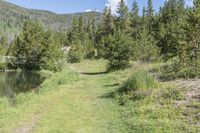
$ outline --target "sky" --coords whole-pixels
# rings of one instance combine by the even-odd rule
[[[78,12],[97,11],[98,11],[102,12],[105,6],[109,4],[110,5],[113,12],[115,12],[117,7],[117,5],[120,0],[4,0],[15,4],[20,6],[32,9],[46,10],[61,14],[75,13]],[[163,6],[165,0],[153,0],[154,8],[157,12],[158,11],[160,6]],[[140,13],[142,9],[142,7],[147,5],[147,1],[149,0],[137,0],[138,3],[140,8]],[[128,6],[131,7],[133,0],[125,0]],[[192,6],[192,0],[185,0],[187,5]]]

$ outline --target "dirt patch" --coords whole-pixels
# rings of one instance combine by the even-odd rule
[[[39,121],[40,117],[40,115],[33,115],[30,121],[25,123],[23,126],[18,128],[13,131],[13,133],[32,133],[34,128],[36,127],[36,123]]]
[[[200,93],[200,79],[195,79],[193,80],[181,80],[173,81],[173,84],[177,85],[179,88],[184,90],[185,92],[185,98],[183,100],[177,101],[176,100],[176,105],[180,107],[184,107],[184,110],[182,111],[182,115],[187,118],[189,124],[196,126],[200,126]]]
[[[82,97],[83,101],[94,101],[96,99],[94,97],[86,96],[87,97]]]
[[[192,80],[177,80],[172,82],[177,85],[179,88],[183,88],[184,89],[186,94],[185,93],[185,98],[184,100],[178,101],[176,102],[178,106],[179,105],[186,104],[186,105],[191,103],[194,102],[199,102],[200,100],[200,79],[196,79]]]

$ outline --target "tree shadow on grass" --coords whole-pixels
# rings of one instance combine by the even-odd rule
[[[116,83],[112,84],[105,85],[102,87],[114,87],[119,86],[119,83]]]
[[[107,93],[106,93],[100,96],[99,97],[99,98],[104,99],[113,99],[115,97],[116,91],[112,91]]]
[[[101,87],[107,88],[108,87],[115,88],[115,89],[106,93],[99,97],[102,98],[114,98],[114,97],[116,93],[117,91],[118,93],[119,83],[111,83],[113,84],[108,84]]]
[[[106,71],[102,72],[81,72],[81,74],[86,75],[103,75],[109,73]]]

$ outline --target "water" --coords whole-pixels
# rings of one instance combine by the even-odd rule
[[[19,93],[25,93],[27,92],[36,90],[39,85],[44,81],[44,78],[39,74],[35,72],[22,71],[20,72],[0,72],[0,97],[7,97],[11,98],[15,96]]]

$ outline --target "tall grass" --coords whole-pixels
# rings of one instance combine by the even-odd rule
[[[149,72],[142,70],[140,70],[136,72],[126,81],[125,81],[119,91],[122,92],[126,92],[126,93],[135,91],[139,90],[143,90],[156,88],[158,87],[158,83],[154,78]]]

